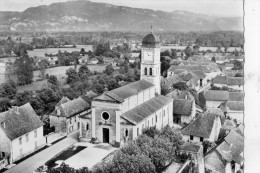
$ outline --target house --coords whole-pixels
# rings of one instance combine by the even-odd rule
[[[129,60],[129,63],[133,63],[137,60],[136,59],[131,57]]]
[[[206,101],[206,107],[209,108],[218,108],[220,105],[222,103],[229,100],[229,95],[228,91],[216,90],[208,90],[204,92],[204,96]]]
[[[244,102],[242,101],[225,101],[227,102],[223,102],[219,107],[224,113],[227,117],[231,117],[230,118],[235,120],[239,123],[244,123],[243,118],[244,120]]]
[[[242,70],[222,70],[222,74],[223,72],[224,76],[235,77],[235,75],[239,73],[242,74],[245,72]]]
[[[243,101],[244,99],[244,92],[229,92],[229,101]]]
[[[54,57],[49,57],[48,60],[50,66],[56,66],[58,63],[58,57],[56,56],[52,56]]]
[[[234,64],[232,63],[226,63],[224,68],[226,69],[224,70],[232,70],[233,67],[234,69]]]
[[[81,98],[79,98],[72,100],[67,100],[66,98],[62,98],[60,102],[55,106],[55,110],[49,115],[50,121],[50,126],[56,127],[55,128],[55,132],[58,133],[65,135],[65,136],[74,132],[78,131],[80,127],[80,121],[79,116],[81,115],[85,115],[90,108],[90,105],[85,101]]]
[[[159,129],[167,125],[173,126],[173,99],[160,95],[161,91],[160,56],[160,41],[158,37],[151,32],[151,33],[143,38],[141,51],[142,53],[140,74],[141,80],[131,83],[125,85],[110,91],[105,92],[99,96],[94,98],[91,104],[91,113],[90,117],[91,123],[89,127],[91,127],[91,139],[105,143],[109,143],[119,147],[131,140],[135,139],[142,134],[142,129],[154,126]]]
[[[90,64],[97,64],[98,63],[98,59],[97,58],[93,58],[91,59],[89,59],[91,60],[87,62]]]
[[[227,84],[228,88],[231,88],[238,91],[243,91],[244,87],[244,77],[227,77]]]
[[[184,144],[179,147],[176,151],[177,155],[183,155],[181,154],[189,155],[191,160],[193,161],[195,169],[197,169],[199,173],[204,173],[205,171],[204,161],[203,152],[203,146],[201,144],[197,144],[189,142],[185,142]]]
[[[195,100],[194,96],[190,94],[190,92],[186,90],[182,90],[184,91],[178,89],[174,89],[174,90],[167,94],[166,97],[168,97],[174,99],[182,99]]]
[[[180,99],[174,99],[173,104],[173,122],[177,124],[187,124],[191,122],[195,117],[196,110],[195,106],[195,102],[194,100]]]
[[[214,86],[222,88],[223,86],[227,87],[227,77],[225,76],[217,76],[213,79],[212,83]]]
[[[181,129],[181,131],[183,135],[183,139],[186,141],[194,142],[197,143],[201,143],[204,141],[208,141],[212,142],[217,141],[221,126],[221,121],[219,115],[209,113],[205,112],[199,116],[193,121],[185,127]]]
[[[136,52],[138,53],[131,52],[133,53],[130,53],[131,57],[134,58],[139,58],[140,54],[141,53]]]
[[[45,146],[45,139],[43,135],[43,124],[38,116],[33,109],[29,103],[26,104],[19,107],[15,107],[5,112],[0,113],[0,163],[4,163],[5,165],[10,164],[36,151]]]
[[[88,55],[85,55],[83,56],[78,59],[78,61],[80,64],[84,64],[88,62],[89,58]]]
[[[226,173],[239,172],[237,171],[243,172],[243,156],[244,142],[244,138],[234,130],[231,130],[229,134],[223,139],[225,140],[220,141],[220,144],[216,147],[210,150],[205,156],[205,168],[210,171],[220,173]]]

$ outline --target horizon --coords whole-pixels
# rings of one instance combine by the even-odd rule
[[[194,13],[203,14],[211,16],[226,17],[243,17],[243,0],[220,0],[216,1],[212,0],[195,0],[191,1],[187,0],[160,0],[160,2],[156,1],[146,0],[119,0],[121,1],[113,0],[85,0],[90,2],[99,3],[104,3],[113,5],[118,6],[124,6],[133,8],[152,9],[152,10],[169,12],[178,11],[188,11]],[[0,0],[0,11],[15,11],[22,12],[27,9],[31,7],[35,7],[43,5],[50,5],[54,3],[64,2],[71,1],[83,1],[81,0],[33,0],[35,1],[29,0],[23,0],[23,3],[19,0],[8,0],[7,2],[4,0]],[[219,11],[223,12],[220,15]],[[230,10],[230,5],[232,7]]]

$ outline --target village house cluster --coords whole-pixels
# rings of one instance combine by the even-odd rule
[[[243,130],[244,125],[243,118],[244,109],[243,104],[244,97],[243,88],[244,82],[243,77],[234,77],[243,71],[233,70],[232,57],[222,59],[215,54],[216,62],[211,61],[211,57],[197,58],[193,57],[188,60],[177,59],[171,61],[171,66],[168,70],[165,78],[161,77],[160,46],[160,39],[152,32],[142,39],[140,80],[103,93],[98,95],[90,90],[86,95],[73,100],[64,97],[57,103],[53,112],[47,116],[51,127],[55,128],[54,139],[43,135],[43,124],[29,103],[19,107],[15,107],[5,112],[0,113],[0,169],[5,167],[31,154],[58,139],[79,132],[78,140],[82,142],[107,143],[120,148],[130,141],[135,139],[142,134],[143,129],[153,127],[160,129],[167,125],[180,129],[185,143],[178,149],[178,153],[191,154],[191,159],[199,173],[207,171],[229,173],[243,169],[243,143],[244,139]],[[189,89],[178,89],[171,87],[178,83],[185,83]],[[162,88],[167,88],[169,92],[165,96],[161,94]],[[129,61],[134,61],[140,54],[133,54]],[[80,63],[88,61],[88,56],[80,58]],[[192,94],[189,90],[194,90],[198,97]],[[95,58],[89,63],[98,63]],[[55,64],[55,58],[49,60]],[[204,148],[206,142],[209,146]],[[218,87],[217,91],[214,87]]]

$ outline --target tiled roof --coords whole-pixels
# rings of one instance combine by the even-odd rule
[[[244,85],[244,77],[227,77],[227,84],[230,85]]]
[[[207,108],[206,112],[214,114],[219,115],[221,120],[221,124],[223,124],[225,120],[225,116],[223,112],[220,108]]]
[[[0,113],[0,126],[3,130],[9,139],[12,140],[17,138],[34,130],[44,125],[43,124],[39,117],[35,112],[29,103],[26,104],[22,106],[13,108],[8,111]],[[3,123],[5,124],[5,128],[3,127]]]
[[[213,84],[227,84],[227,77],[225,76],[216,76],[213,80]]]
[[[173,101],[173,99],[160,95],[158,96],[153,98],[134,108],[126,112],[122,115],[122,119],[123,118],[136,125],[137,124],[142,121],[146,118],[160,109],[165,106],[172,101]]]
[[[228,101],[226,104],[227,112],[228,110],[235,111],[244,111],[244,102],[242,101]]]
[[[243,153],[244,147],[244,138],[240,135],[234,130],[231,130],[229,134],[225,137],[225,141],[230,147],[232,156],[232,160],[236,161],[235,162],[240,164],[243,160],[243,156],[242,158],[241,153]]]
[[[206,154],[204,158],[205,162],[205,168],[211,170],[215,172],[221,173],[225,173],[226,172],[225,170],[226,164],[227,162],[223,159],[222,158],[222,157],[219,152],[214,149],[212,150],[208,153]]]
[[[124,99],[128,98],[141,92],[154,86],[153,84],[145,80],[140,80],[123,86],[113,90],[107,92],[93,99],[96,100],[112,101],[123,102],[124,100]]]
[[[174,72],[174,71],[179,69],[190,70],[203,70],[202,66],[194,65],[186,65],[188,66],[184,65],[180,66],[179,64],[179,66],[173,65],[167,70],[170,71]]]
[[[192,100],[182,99],[175,99],[173,102],[173,113],[176,114],[185,115],[190,116],[191,115],[193,102]]]
[[[219,115],[209,113],[205,113],[201,115],[188,125],[182,129],[181,130],[182,134],[185,135],[189,135],[206,138],[209,138],[214,124],[215,118]]]
[[[194,95],[191,95],[189,91],[185,90],[183,91],[176,89],[172,91],[165,96],[175,99],[182,99],[195,100],[193,96]]]
[[[243,101],[244,99],[244,92],[229,92],[229,101]]]
[[[196,144],[188,142],[185,142],[183,145],[182,144],[178,150],[183,151],[189,152],[198,153],[198,152],[201,147],[201,145]]]
[[[229,145],[229,144],[224,141],[215,149],[221,154],[221,155],[223,159],[224,159],[229,162],[233,161],[232,160],[232,154],[231,149]]]
[[[51,114],[51,115],[55,116],[68,117],[74,116],[76,114],[84,111],[90,108],[90,104],[89,104],[81,98],[77,98],[77,99],[72,100],[63,104],[62,104],[55,109]],[[60,115],[56,114],[59,112],[56,110],[60,110]]]
[[[190,72],[193,72],[199,79],[203,79],[207,76],[206,75],[202,70],[193,70]]]
[[[66,97],[62,97],[62,99],[55,105],[56,107],[60,106],[60,105],[65,103],[72,100],[70,100],[70,99]]]
[[[228,91],[214,90],[208,90],[204,92],[204,96],[206,100],[213,101],[226,101],[230,98],[229,97]]]

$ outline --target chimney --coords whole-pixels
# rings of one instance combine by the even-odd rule
[[[17,113],[20,112],[18,110],[18,106],[13,106],[12,109],[13,110]]]
[[[1,122],[2,127],[5,129],[6,127],[5,122]]]
[[[60,109],[57,109],[57,115],[60,115],[61,111],[60,113]]]

